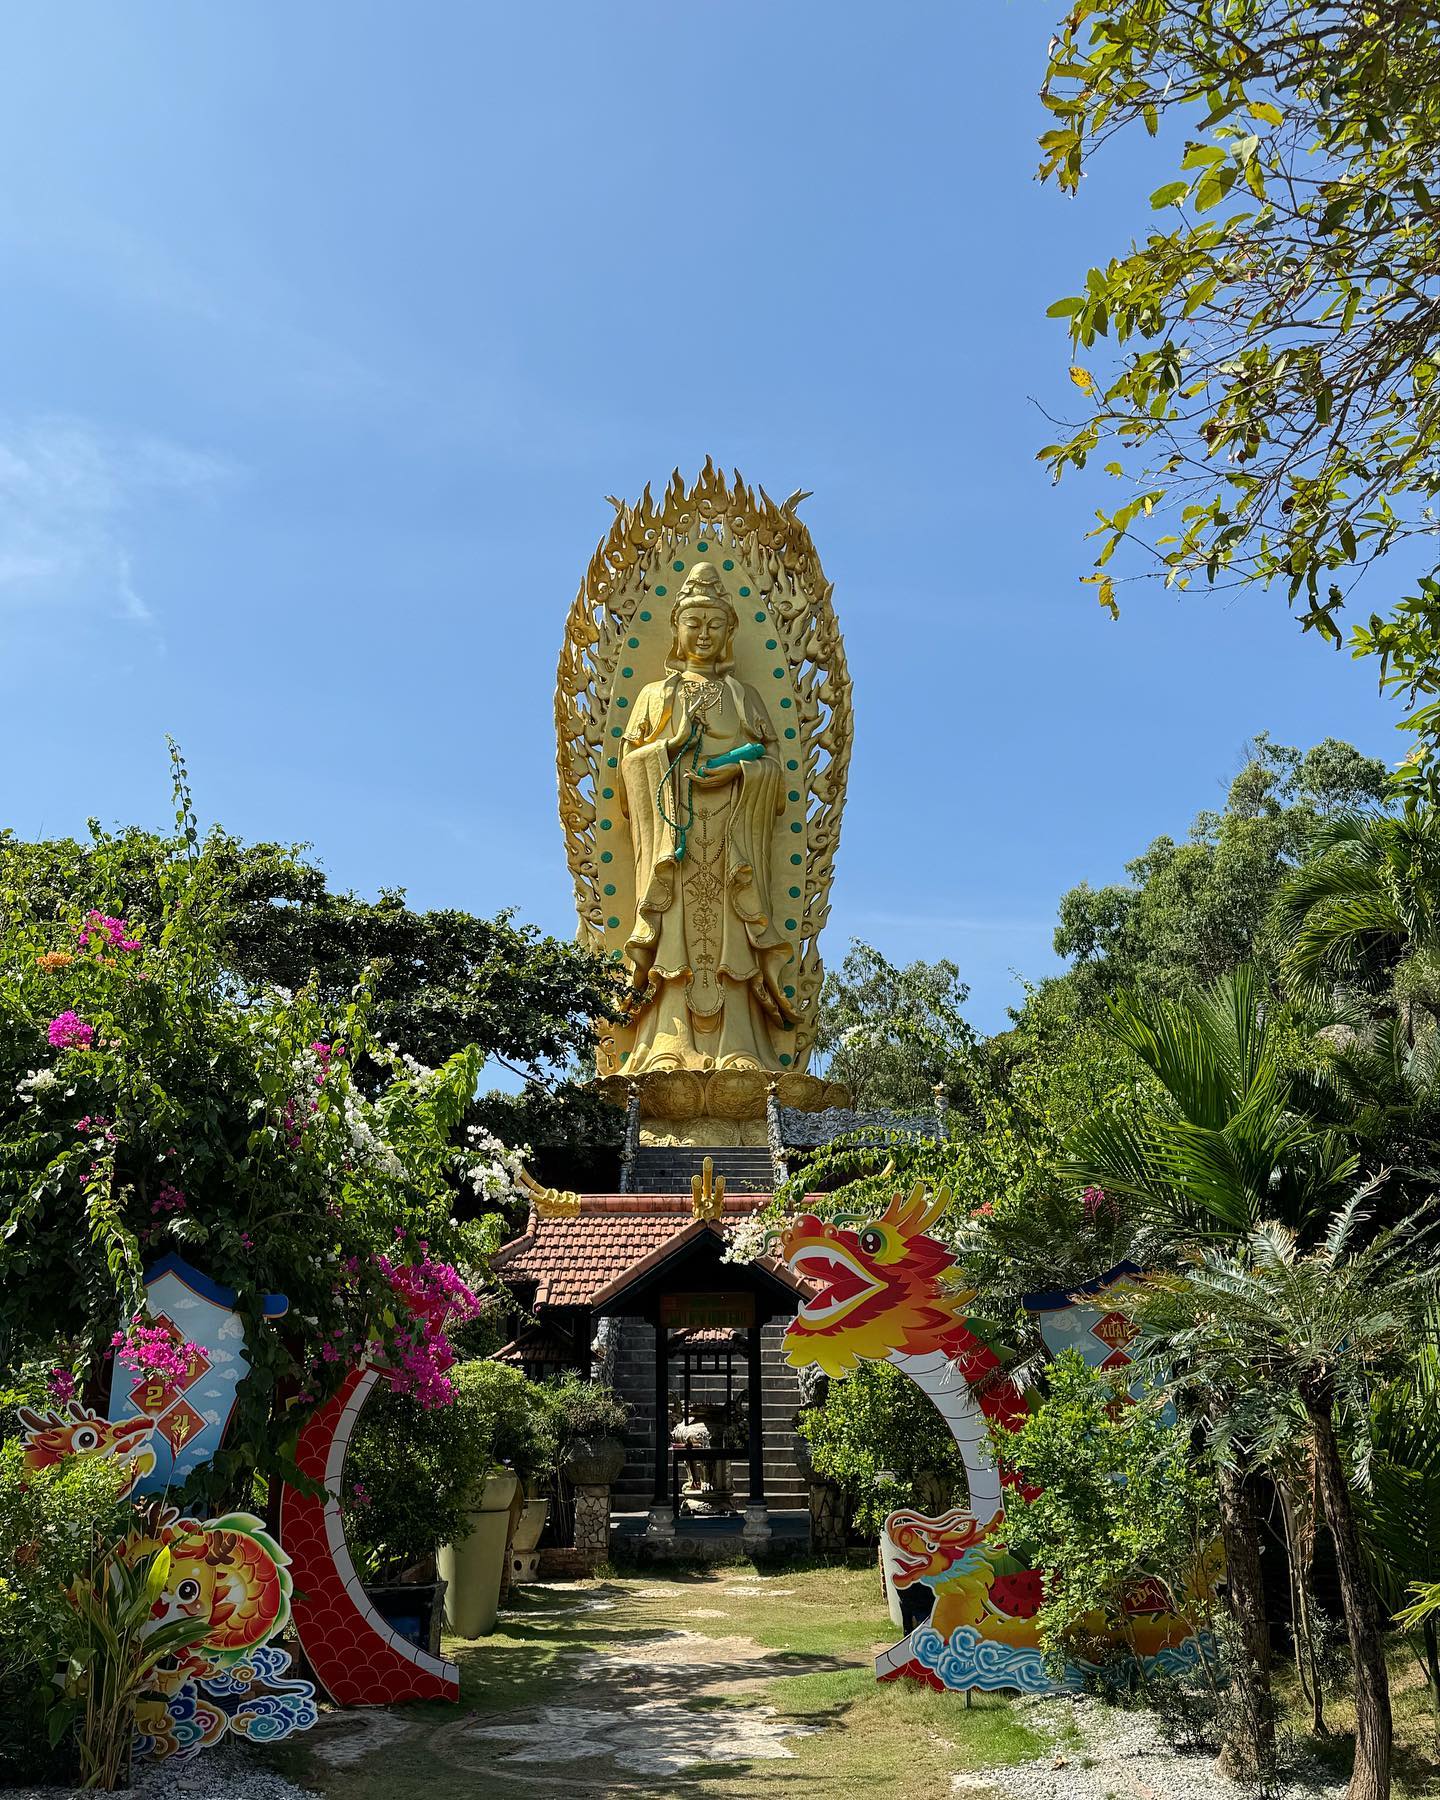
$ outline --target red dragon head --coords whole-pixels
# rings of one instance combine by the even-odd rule
[[[19,1420],[24,1427],[25,1461],[32,1470],[46,1467],[72,1456],[109,1456],[126,1466],[127,1481],[121,1495],[128,1494],[136,1483],[155,1469],[156,1457],[150,1443],[155,1421],[143,1415],[111,1423],[74,1400],[63,1411],[40,1414],[26,1407],[19,1408]]]
[[[827,1223],[811,1213],[800,1217],[782,1236],[782,1254],[790,1270],[821,1289],[805,1300],[785,1336],[786,1359],[796,1368],[817,1365],[831,1376],[841,1376],[863,1360],[883,1361],[893,1353],[924,1353],[955,1333],[970,1294],[942,1289],[941,1276],[955,1264],[952,1251],[926,1234],[950,1204],[948,1188],[928,1197],[921,1183],[906,1196],[896,1193],[881,1218],[856,1228]]]
[[[953,1509],[935,1519],[906,1509],[892,1514],[885,1522],[885,1532],[895,1550],[890,1573],[895,1586],[902,1589],[920,1581],[967,1573],[985,1560],[977,1548],[984,1538],[986,1527],[962,1509]]]

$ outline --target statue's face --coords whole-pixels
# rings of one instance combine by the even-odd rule
[[[695,603],[680,610],[676,623],[677,647],[687,662],[697,665],[711,665],[721,657],[727,646],[730,629],[730,618],[724,609],[707,603]]]

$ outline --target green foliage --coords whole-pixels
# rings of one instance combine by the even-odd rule
[[[877,1537],[885,1515],[903,1505],[942,1510],[956,1494],[965,1495],[964,1469],[955,1445],[932,1403],[905,1376],[887,1364],[862,1364],[849,1376],[830,1383],[825,1404],[801,1412],[799,1429],[809,1446],[816,1474],[840,1487],[851,1502],[853,1523],[865,1534]]]
[[[372,1579],[394,1578],[466,1532],[468,1508],[487,1476],[505,1464],[529,1484],[555,1467],[563,1413],[554,1392],[505,1364],[481,1361],[459,1364],[450,1372],[457,1394],[452,1407],[427,1411],[405,1396],[379,1393],[370,1401],[360,1419],[346,1460],[344,1506],[348,1541],[358,1566]]]
[[[915,962],[897,968],[872,946],[854,939],[840,969],[827,974],[822,991],[816,1045],[829,1077],[850,1087],[857,1109],[932,1114],[937,1084],[956,1094],[977,1040],[962,1013],[969,992],[953,962]]]
[[[398,1365],[414,1330],[379,1261],[411,1262],[420,1244],[480,1282],[502,1221],[492,1207],[511,1198],[515,1159],[499,1145],[461,1131],[482,1061],[478,1048],[460,1049],[435,1070],[390,1050],[374,1033],[372,998],[363,985],[331,1007],[311,988],[238,992],[226,955],[233,892],[224,839],[200,841],[177,756],[177,835],[153,847],[147,883],[159,909],[120,946],[86,924],[90,910],[112,911],[136,870],[137,841],[96,834],[82,864],[88,884],[69,893],[63,907],[42,905],[13,858],[0,861],[0,1339],[8,1363],[65,1352],[80,1379],[98,1378],[116,1323],[140,1304],[142,1265],[173,1248],[237,1293],[251,1363],[222,1452],[193,1478],[186,1500],[218,1499],[261,1475],[290,1470],[273,1418],[280,1393],[298,1396],[287,1432],[368,1343],[395,1350]],[[291,1310],[280,1332],[263,1321],[264,1293],[287,1294]],[[51,1045],[51,1022],[71,1012],[87,1027],[71,1044]],[[353,1074],[362,1059],[374,1073],[364,1085]],[[462,1199],[482,1216],[461,1223]]]
[[[1124,1638],[1130,1628],[1124,1605],[1126,1593],[1150,1580],[1162,1584],[1174,1609],[1200,1624],[1207,1616],[1205,1567],[1218,1529],[1213,1479],[1192,1458],[1188,1427],[1160,1423],[1151,1406],[1128,1404],[1104,1375],[1090,1369],[1073,1350],[1048,1367],[1045,1397],[1014,1434],[1006,1432],[998,1449],[1027,1483],[1043,1490],[1028,1501],[1012,1490],[999,1536],[1026,1565],[1043,1570],[1046,1596],[1037,1617],[1048,1664],[1058,1669],[1101,1629]]]
[[[1385,789],[1383,765],[1330,738],[1305,753],[1272,742],[1262,732],[1253,743],[1245,765],[1231,783],[1223,810],[1200,812],[1184,845],[1162,836],[1126,867],[1130,882],[1092,890],[1085,882],[1063,894],[1054,944],[1057,955],[1076,960],[1071,980],[1089,1008],[1120,987],[1133,986],[1170,997],[1217,980],[1245,961],[1259,968],[1275,987],[1281,948],[1271,924],[1277,892],[1288,875],[1309,855],[1321,824],[1342,810],[1377,800]]]
[[[1399,546],[1429,537],[1437,480],[1440,228],[1433,199],[1440,181],[1440,47],[1435,6],[1386,3],[1362,10],[1295,0],[1080,0],[1056,27],[1042,96],[1054,123],[1041,139],[1042,173],[1073,193],[1102,143],[1144,130],[1176,164],[1151,197],[1155,228],[1086,275],[1084,290],[1049,309],[1068,323],[1075,355],[1113,337],[1116,353],[1107,372],[1071,369],[1089,410],[1039,455],[1057,478],[1110,446],[1106,471],[1127,486],[1127,498],[1097,511],[1095,584],[1101,604],[1118,613],[1109,560],[1122,543],[1142,548],[1177,588],[1196,580],[1282,583],[1305,628],[1339,644],[1338,612],[1354,573]],[[1416,775],[1432,786],[1440,716],[1440,587],[1426,550],[1416,591],[1353,633],[1355,654],[1379,657],[1382,681],[1415,703]]]
[[[563,1461],[567,1448],[577,1439],[623,1436],[629,1424],[629,1408],[607,1384],[590,1380],[576,1371],[569,1371],[545,1384],[553,1403],[559,1442],[559,1460]]]
[[[103,1457],[76,1457],[37,1471],[26,1468],[20,1440],[9,1436],[0,1442],[0,1781],[66,1775],[74,1745],[51,1747],[47,1724],[56,1699],[54,1671],[68,1651],[75,1632],[75,1613],[67,1594],[78,1579],[85,1577],[132,1522],[131,1508],[118,1497],[125,1476],[117,1465]]]
[[[1074,1134],[1068,1167],[1076,1180],[1094,1183],[1144,1210],[1163,1238],[1242,1234],[1273,1218],[1301,1228],[1345,1193],[1358,1171],[1358,1157],[1342,1133],[1308,1119],[1297,1103],[1297,1081],[1276,1051],[1274,1032],[1255,971],[1243,967],[1202,996],[1170,1001],[1139,994],[1120,995],[1112,1004],[1112,1029],[1155,1080],[1157,1098],[1145,1098],[1126,1114],[1096,1115]]]
[[[360,985],[368,992],[370,1033],[381,1044],[392,1042],[424,1063],[438,1063],[469,1045],[532,1073],[593,1054],[593,1019],[604,1014],[613,1000],[614,978],[606,964],[577,944],[543,935],[506,912],[488,920],[453,910],[417,912],[406,906],[404,890],[385,890],[375,902],[330,889],[323,873],[303,858],[303,848],[244,843],[217,829],[204,842],[206,861],[223,904],[213,916],[213,953],[230,978],[246,991],[308,990],[322,1010],[342,1011]],[[170,839],[133,827],[111,837],[93,826],[90,844],[58,839],[26,844],[0,831],[0,886],[40,925],[66,922],[79,894],[104,911],[156,929],[167,906],[162,869],[175,852]]]

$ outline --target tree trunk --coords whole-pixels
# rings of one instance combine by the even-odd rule
[[[1334,1545],[1353,1665],[1356,1714],[1355,1761],[1346,1800],[1390,1800],[1393,1729],[1381,1610],[1365,1566],[1351,1493],[1335,1436],[1332,1407],[1328,1396],[1306,1396],[1307,1409],[1314,1433],[1321,1500]]]
[[[1240,1652],[1236,1674],[1237,1714],[1227,1731],[1220,1758],[1222,1769],[1234,1779],[1268,1781],[1276,1762],[1274,1710],[1271,1691],[1269,1631],[1259,1557],[1259,1525],[1251,1492],[1241,1470],[1224,1466],[1219,1470],[1218,1493],[1220,1520],[1227,1565],[1227,1603],[1238,1634]]]

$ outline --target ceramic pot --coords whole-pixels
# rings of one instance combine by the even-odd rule
[[[441,1548],[437,1558],[439,1576],[448,1584],[446,1614],[451,1631],[465,1639],[488,1635],[494,1628],[505,1563],[511,1504],[518,1488],[515,1474],[505,1471],[487,1479],[468,1512],[469,1529],[464,1538]]]

